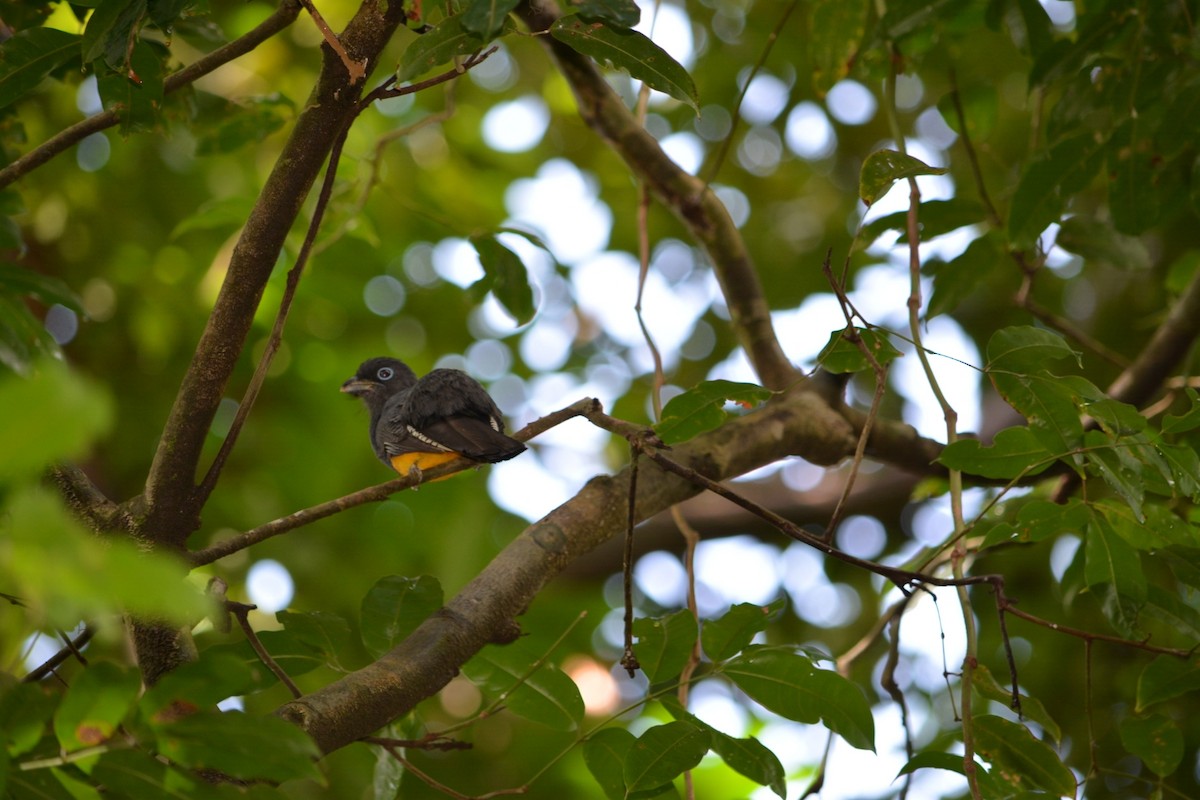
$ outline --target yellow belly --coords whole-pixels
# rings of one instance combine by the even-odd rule
[[[414,465],[423,471],[459,458],[459,454],[455,452],[409,452],[391,458],[391,466],[401,475],[408,475]],[[452,474],[428,481],[433,482],[447,479],[454,476]]]

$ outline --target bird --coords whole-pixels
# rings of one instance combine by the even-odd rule
[[[527,449],[523,443],[506,435],[500,410],[481,384],[459,369],[436,368],[419,379],[408,365],[393,357],[376,357],[363,361],[354,376],[342,383],[341,392],[362,398],[370,414],[370,440],[378,458],[401,475],[412,475],[419,479],[422,471],[462,456],[477,462],[494,463],[511,459]]]

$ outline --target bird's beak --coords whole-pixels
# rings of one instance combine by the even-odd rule
[[[376,386],[373,382],[356,377],[352,377],[343,383],[340,389],[341,392],[356,395],[360,395],[372,392]]]

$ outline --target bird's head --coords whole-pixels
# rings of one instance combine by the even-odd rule
[[[388,357],[378,357],[367,360],[360,365],[355,375],[343,383],[341,387],[342,392],[360,397],[369,404],[382,401],[415,384],[416,377],[411,368],[399,360]]]

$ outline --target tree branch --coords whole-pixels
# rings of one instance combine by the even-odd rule
[[[326,687],[280,708],[278,714],[304,728],[327,753],[374,731],[411,710],[417,703],[441,689],[476,651],[497,639],[497,631],[511,636],[515,617],[525,610],[545,584],[577,558],[624,531],[627,522],[628,470],[614,476],[595,477],[572,499],[529,527],[439,612],[424,622],[408,639],[374,663]],[[673,459],[713,479],[733,477],[792,453],[819,464],[831,464],[852,453],[857,442],[848,424],[811,393],[796,393],[671,450]],[[696,485],[657,469],[647,469],[639,476],[636,515],[640,521],[700,491]]]
[[[163,93],[168,94],[193,82],[223,65],[251,51],[263,42],[288,27],[297,18],[300,8],[299,0],[282,0],[274,13],[252,30],[166,77],[163,84]],[[0,170],[0,189],[8,185],[42,165],[88,136],[113,126],[120,121],[119,109],[110,108],[68,127]]]
[[[763,385],[778,391],[796,384],[802,377],[785,355],[777,339],[759,277],[744,242],[724,205],[704,182],[681,169],[637,121],[591,60],[547,35],[541,37],[574,92],[582,119],[621,157],[633,172],[688,229],[709,255],[731,315],[732,324]],[[545,32],[560,14],[553,3],[539,4],[527,3],[517,10],[533,32]]]
[[[288,234],[334,142],[355,109],[361,87],[352,86],[340,59],[326,50],[318,82],[264,186],[233,251],[224,282],[169,415],[147,479],[144,495],[145,527],[157,541],[181,547],[188,534],[198,527],[199,497],[193,485],[204,439],[243,347],[258,303]],[[364,2],[342,35],[343,46],[352,57],[374,63],[405,15],[401,3],[390,3],[383,14],[375,3]]]

